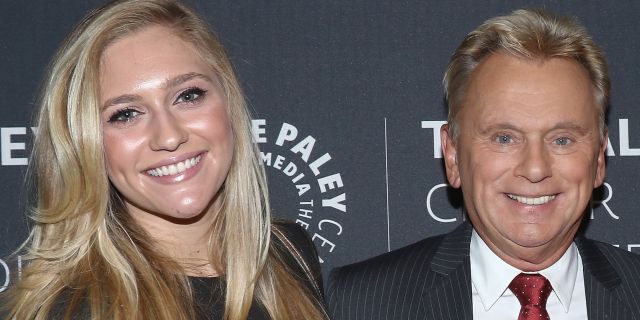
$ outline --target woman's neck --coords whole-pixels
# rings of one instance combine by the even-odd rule
[[[183,223],[186,221],[177,221],[173,219],[166,219],[161,216],[150,214],[132,214],[136,222],[150,235],[152,239],[163,253],[176,261],[179,265],[183,267],[187,275],[191,276],[208,277],[214,277],[219,275],[219,272],[211,261],[209,246],[213,223],[216,213],[211,210],[197,219]]]

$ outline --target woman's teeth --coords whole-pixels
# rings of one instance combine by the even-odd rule
[[[152,169],[146,171],[146,173],[150,175],[155,177],[159,177],[179,174],[194,166],[199,163],[201,159],[201,155],[173,164]]]

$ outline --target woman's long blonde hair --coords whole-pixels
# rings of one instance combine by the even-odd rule
[[[160,253],[156,244],[128,214],[119,193],[110,185],[104,161],[99,102],[99,72],[102,52],[113,42],[151,25],[164,25],[193,45],[218,76],[226,98],[235,144],[232,164],[221,193],[222,207],[211,227],[209,243],[211,261],[224,277],[226,286],[225,319],[245,319],[254,298],[274,319],[326,319],[322,304],[300,279],[290,272],[288,265],[270,240],[272,229],[265,175],[257,147],[252,141],[250,118],[239,84],[222,46],[206,24],[189,8],[178,2],[169,0],[125,0],[110,3],[90,13],[66,39],[54,58],[43,86],[38,119],[38,130],[32,155],[30,171],[37,191],[37,202],[31,215],[34,225],[21,253],[27,262],[20,281],[11,289],[8,298],[9,316],[16,319],[47,319],[58,304],[64,306],[64,318],[70,318],[82,311],[93,319],[191,319],[195,318],[194,299],[189,281],[178,263]]]

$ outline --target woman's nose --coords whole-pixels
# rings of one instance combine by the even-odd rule
[[[150,143],[150,147],[154,150],[176,151],[179,146],[188,140],[188,132],[177,117],[168,112],[156,114],[155,119],[151,125],[152,135]]]

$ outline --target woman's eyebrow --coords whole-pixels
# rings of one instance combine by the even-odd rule
[[[135,102],[136,101],[142,100],[142,98],[140,95],[132,94],[127,94],[112,98],[107,100],[102,107],[103,110],[110,106],[119,104]]]
[[[166,89],[178,86],[193,79],[202,79],[208,82],[213,83],[212,79],[207,75],[195,72],[192,72],[180,75],[179,75],[170,79],[165,80],[162,87]],[[142,96],[135,94],[125,94],[107,100],[102,107],[102,110],[110,106],[119,104],[135,102],[136,101],[142,100]]]
[[[208,82],[213,82],[211,78],[207,75],[195,72],[189,72],[191,73],[182,74],[167,80],[165,83],[164,87],[167,88],[174,87],[196,78],[202,79]]]

